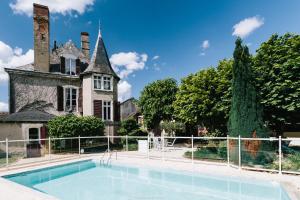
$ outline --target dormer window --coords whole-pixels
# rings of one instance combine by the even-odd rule
[[[71,58],[66,58],[65,63],[65,70],[66,74],[71,75],[76,75],[76,60]]]
[[[112,83],[112,77],[107,75],[95,75],[93,76],[94,82],[94,90],[113,91],[111,90],[113,90]]]

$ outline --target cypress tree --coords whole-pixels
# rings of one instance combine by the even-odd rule
[[[255,87],[254,82],[254,78],[252,73],[251,60],[248,47],[243,45],[242,46],[242,41],[239,37],[235,42],[236,46],[234,52],[233,74],[232,85],[232,90],[231,111],[230,109],[228,128],[230,136],[235,137],[239,135],[242,137],[267,137],[267,131],[264,125],[262,114],[262,110],[259,104]]]

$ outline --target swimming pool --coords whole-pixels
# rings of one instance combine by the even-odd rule
[[[209,176],[198,174],[188,173],[172,170],[167,170],[144,168],[140,168],[129,166],[113,165],[109,166],[101,165],[97,162],[91,160],[87,161],[83,161],[70,164],[6,176],[4,178],[50,195],[63,200],[91,200],[95,199],[116,200],[196,200],[226,200],[248,200],[252,199],[263,200],[290,200],[284,189],[277,183],[262,181],[258,182],[252,180],[227,177]]]

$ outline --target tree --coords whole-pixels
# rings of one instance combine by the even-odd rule
[[[146,126],[151,129],[157,129],[161,120],[171,120],[173,116],[173,108],[172,104],[175,99],[176,92],[178,91],[176,80],[169,78],[161,80],[158,80],[149,84],[142,90],[141,95],[139,101],[139,106],[143,115]]]
[[[63,116],[58,116],[53,119],[50,120],[47,125],[48,129],[49,136],[54,137],[69,137],[88,136],[103,136],[104,134],[104,123],[98,118],[92,116],[88,116],[80,117],[70,114],[69,115]]]
[[[232,96],[228,127],[231,136],[236,136],[240,135],[244,137],[255,137],[256,135],[260,137],[266,137],[267,134],[262,117],[262,110],[259,103],[254,84],[253,80],[253,76],[251,66],[251,58],[249,52],[248,47],[242,45],[242,41],[239,37],[236,41],[236,46],[234,52],[233,72],[232,85]]]
[[[231,78],[232,60],[223,60],[219,62],[217,69],[211,67],[200,71],[195,74],[192,74],[182,79],[181,85],[179,86],[179,90],[176,96],[176,100],[173,104],[175,112],[175,116],[184,123],[193,126],[200,125],[208,128],[210,132],[218,132],[227,133],[226,126],[228,119],[228,114],[230,106],[230,100],[231,96],[230,91]]]
[[[282,133],[285,125],[290,123],[293,128],[300,119],[300,80],[299,76],[300,72],[300,35],[285,34],[281,37],[276,34],[271,36],[269,40],[265,42],[260,46],[254,59],[254,71],[256,75],[256,87],[259,89],[261,98],[262,98],[261,102],[264,107],[264,117],[271,128],[276,130],[278,133]]]
[[[130,136],[147,136],[147,133],[141,130],[139,125],[138,124],[135,119],[131,118],[130,118],[121,122],[121,125],[119,130],[118,131],[119,134],[123,136],[127,135]]]

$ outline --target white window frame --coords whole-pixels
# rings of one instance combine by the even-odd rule
[[[30,133],[29,135],[30,131],[28,130],[33,129],[37,129],[38,131],[38,141],[37,141],[40,145],[41,143],[41,139],[40,141],[41,137],[41,133],[40,129],[41,127],[36,126],[32,126],[31,128],[31,126],[27,128],[27,135],[28,143],[29,145],[31,141],[29,141],[30,139],[30,135],[29,137]]]
[[[65,74],[72,76],[77,76],[76,71],[76,61],[77,57],[75,55],[71,54],[65,54],[61,55],[65,58]],[[74,66],[74,75],[72,75],[71,66],[71,62],[72,64],[71,60],[73,60],[75,65]],[[70,60],[70,66],[67,66],[67,59],[68,60]],[[66,73],[67,69],[67,67],[71,70],[70,71],[69,73]]]
[[[94,90],[101,90],[102,88],[102,84],[103,86],[102,81],[102,76],[100,75],[93,75],[93,86]],[[100,81],[100,87],[98,88],[99,87],[95,88],[95,78],[95,77],[99,77],[96,79],[98,81]]]
[[[65,58],[65,68],[66,74],[73,76],[77,75],[76,74],[76,59],[72,58]],[[69,69],[69,73],[67,73],[67,68]],[[69,66],[66,64],[69,62]],[[74,66],[72,64],[73,62]],[[71,73],[74,72],[74,74]],[[71,70],[73,69],[74,71]],[[67,61],[68,59],[68,62]]]
[[[68,85],[69,86],[63,86],[64,98],[64,103],[63,101],[64,105],[63,103],[64,107],[64,111],[67,112],[69,111],[67,110],[66,109],[66,99],[67,101],[66,94],[66,89],[72,89],[76,89],[76,110],[72,112],[78,112],[78,105],[79,91],[79,87],[72,86]],[[71,101],[72,103],[72,98],[70,100],[71,105],[72,104]],[[72,97],[72,94],[71,92],[70,97]],[[71,91],[73,90],[69,90]]]
[[[95,74],[92,76],[92,80],[93,88],[94,90],[105,91],[113,91],[113,76],[99,74]],[[110,78],[110,90],[104,89],[104,77],[109,78]],[[95,88],[95,84],[94,86],[95,82],[94,82],[95,80],[95,76],[99,77],[100,78],[97,80],[101,80],[101,87],[99,88]]]
[[[105,121],[113,121],[113,102],[111,101],[102,100],[102,119]],[[108,120],[109,119],[105,119],[104,112],[105,107],[106,107],[104,104],[109,102],[110,104],[110,119]]]

